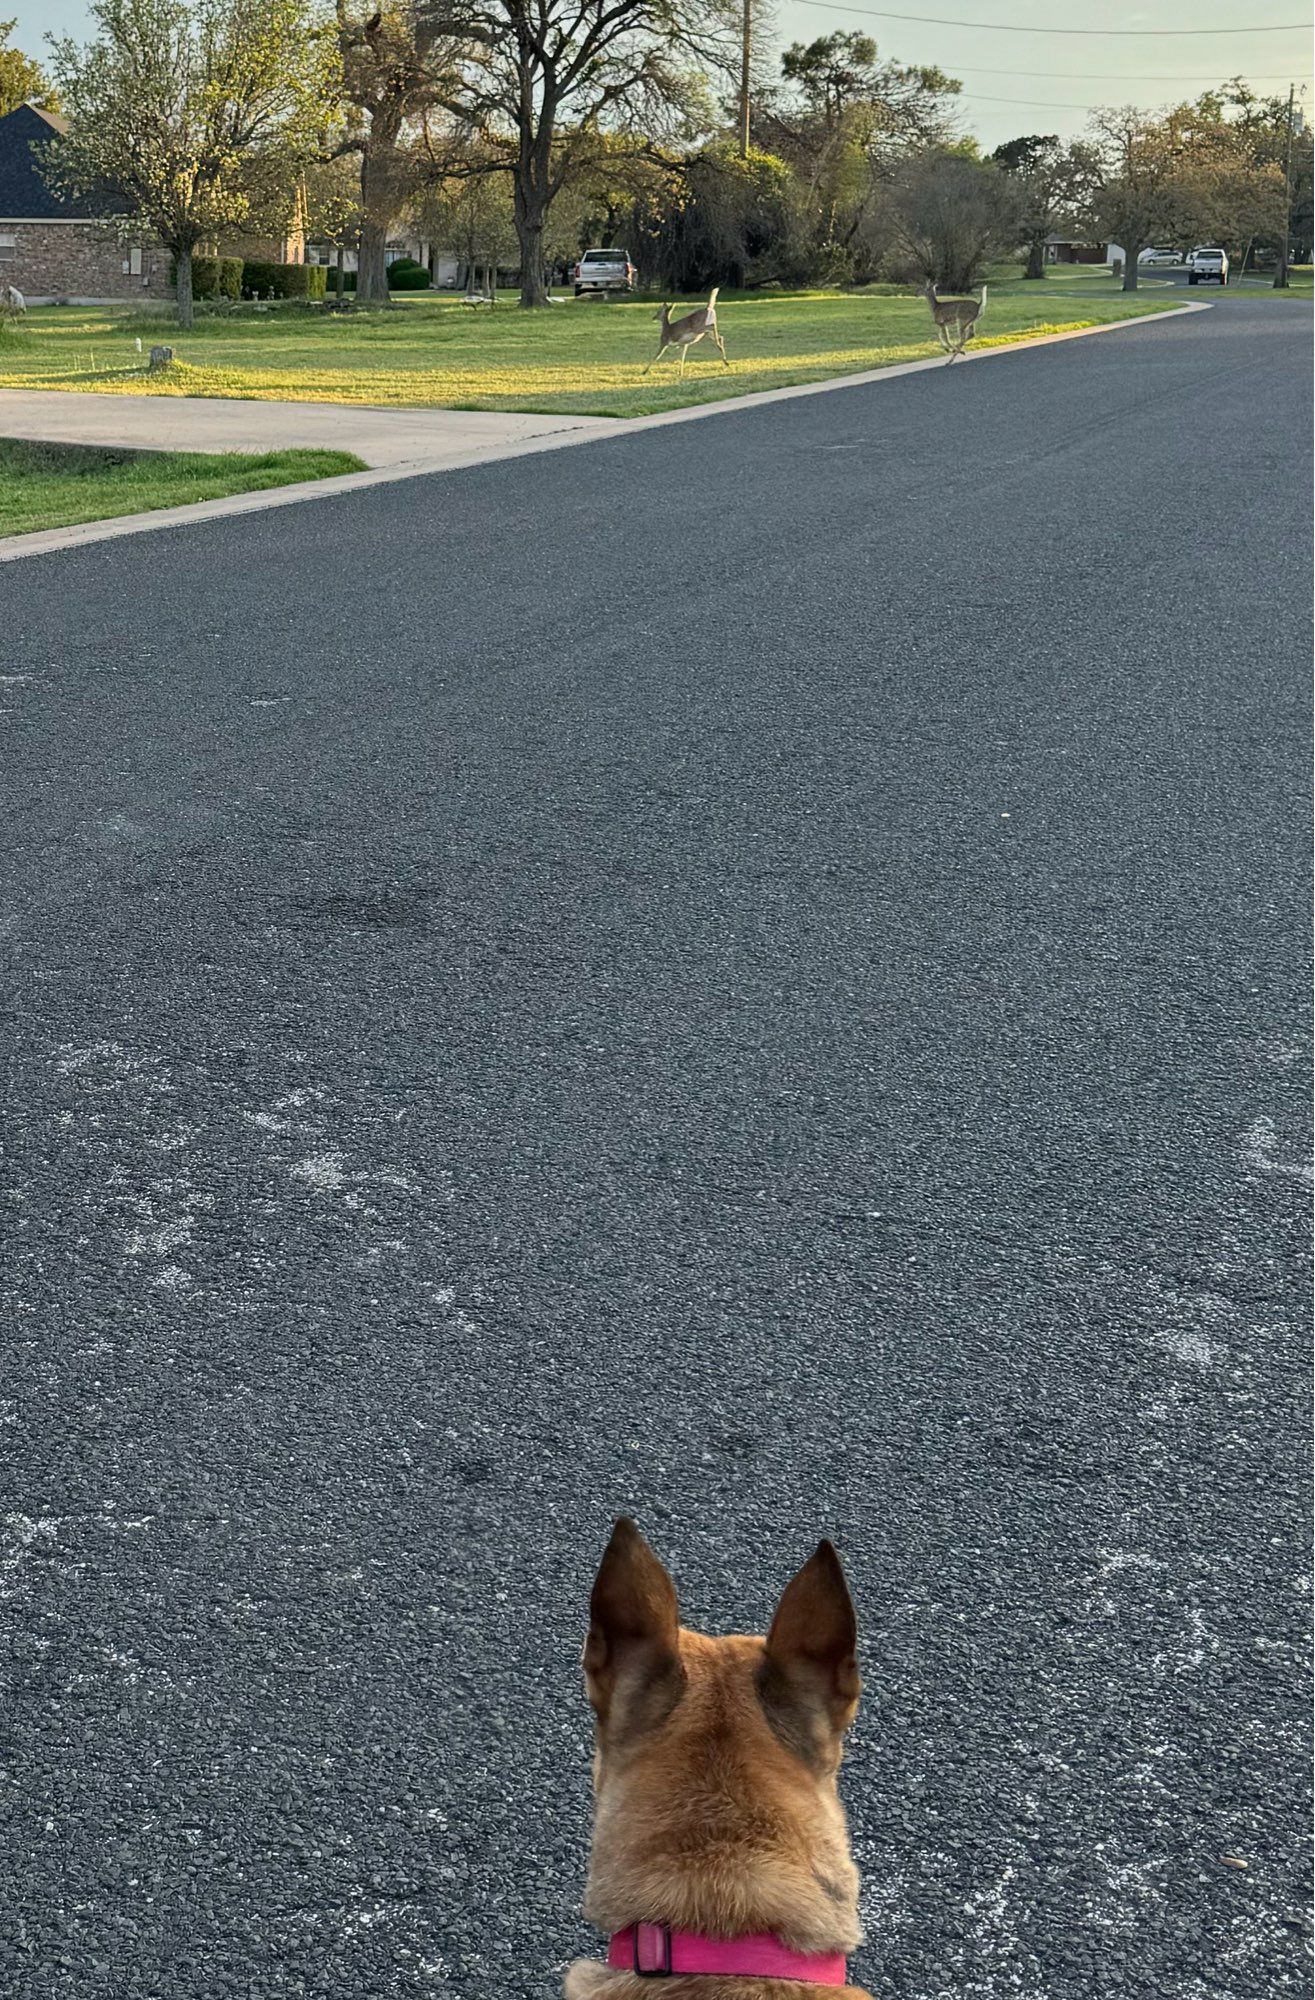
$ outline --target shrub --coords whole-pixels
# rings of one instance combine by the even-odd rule
[[[192,285],[194,298],[200,300],[212,298],[240,299],[242,293],[244,265],[241,258],[194,256],[192,263]],[[177,272],[176,259],[170,263],[169,283],[176,288]]]
[[[243,287],[247,296],[323,300],[326,296],[326,266],[301,263],[283,263],[246,260]]]
[[[394,260],[387,268],[387,280],[390,290],[427,290],[431,286],[428,269],[408,256]]]

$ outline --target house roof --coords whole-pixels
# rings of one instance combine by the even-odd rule
[[[105,213],[107,205],[88,198],[72,200],[48,184],[41,167],[40,148],[67,130],[67,121],[55,114],[25,102],[0,119],[0,218],[30,220],[88,219]]]

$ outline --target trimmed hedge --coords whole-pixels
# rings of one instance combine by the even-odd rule
[[[327,267],[303,263],[284,263],[247,260],[244,267],[243,290],[249,297],[268,297],[322,300],[326,297]]]
[[[390,290],[427,290],[431,287],[428,269],[409,257],[401,257],[387,266],[387,281]]]
[[[390,290],[429,290],[431,285],[430,275],[425,267],[407,259],[399,259],[387,267],[387,281]],[[344,296],[357,290],[357,272],[346,270],[342,273]],[[327,296],[335,296],[335,278],[336,266],[326,266]]]
[[[243,285],[244,262],[239,258],[194,256],[192,262],[192,286],[194,299],[219,298],[240,299]],[[170,265],[169,282],[176,290],[177,274],[176,259]]]

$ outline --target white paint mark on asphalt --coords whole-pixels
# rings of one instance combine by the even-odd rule
[[[44,1516],[32,1517],[17,1512],[6,1515],[0,1534],[0,1601],[8,1601],[15,1597],[20,1586],[22,1568],[33,1554],[52,1550],[55,1545],[59,1523],[55,1517]]]
[[[245,1121],[266,1132],[274,1134],[312,1133],[323,1129],[323,1120],[312,1111],[309,1116],[303,1116],[308,1107],[322,1099],[324,1092],[300,1086],[285,1093],[267,1110],[242,1113]]]
[[[1230,1300],[1217,1293],[1202,1289],[1194,1292],[1165,1291],[1162,1295],[1164,1300],[1165,1323],[1153,1331],[1152,1338],[1180,1363],[1197,1368],[1212,1367],[1227,1350],[1230,1335],[1235,1335],[1238,1315]]]
[[[1110,1619],[1118,1616],[1119,1606],[1109,1586],[1128,1572],[1157,1573],[1162,1566],[1144,1553],[1117,1549],[1113,1550],[1102,1549],[1097,1552],[1098,1568],[1088,1580],[1089,1593],[1085,1601],[1086,1610]]]
[[[56,1048],[53,1059],[56,1070],[62,1076],[76,1076],[89,1087],[101,1090],[115,1090],[131,1084],[148,1091],[167,1092],[173,1086],[166,1065],[153,1056],[130,1055],[120,1044],[109,1041],[98,1041],[87,1045],[61,1044]]]
[[[1304,1052],[1302,1045],[1295,1039],[1276,1034],[1270,1034],[1261,1037],[1256,1044],[1256,1053],[1265,1061],[1276,1067],[1288,1068],[1303,1058]]]
[[[1253,1121],[1243,1138],[1242,1155],[1244,1165],[1254,1173],[1277,1174],[1296,1179],[1308,1188],[1315,1187],[1315,1170],[1310,1161],[1291,1161],[1280,1158],[1274,1121],[1266,1116]]]
[[[1215,1352],[1205,1331],[1197,1326],[1178,1329],[1169,1329],[1158,1332],[1155,1337],[1175,1358],[1184,1363],[1204,1368],[1211,1366],[1215,1358]]]
[[[291,1174],[319,1192],[333,1192],[342,1188],[346,1180],[342,1153],[336,1151],[311,1156],[293,1165],[290,1169]]]
[[[192,1220],[190,1216],[182,1216],[153,1229],[132,1231],[126,1240],[126,1248],[128,1256],[137,1257],[150,1253],[162,1256],[175,1249],[187,1246],[192,1241]]]
[[[963,1910],[971,1928],[974,1958],[983,1971],[957,1987],[958,1992],[975,2000],[999,2000],[1000,1996],[1010,1995],[1012,2000],[1045,2000],[1043,1988],[1031,1982],[1036,1964],[1022,1950],[1011,1906],[1011,1889],[1017,1876],[1013,1864],[1006,1863],[995,1881],[964,1901]]]

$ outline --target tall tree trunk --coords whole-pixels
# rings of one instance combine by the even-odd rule
[[[523,216],[517,208],[516,228],[520,252],[521,274],[520,303],[522,307],[541,307],[547,305],[547,291],[544,283],[542,241],[544,224],[542,215]]]
[[[357,303],[387,303],[388,297],[386,240],[388,223],[375,220],[363,220],[360,231],[360,244],[358,255]]]
[[[361,202],[362,216],[358,256],[357,302],[388,304],[386,243],[388,232],[394,216],[399,178],[396,142],[401,122],[376,110],[372,117],[369,141],[361,159]]]
[[[513,212],[521,259],[521,307],[543,307],[548,303],[543,268],[543,237],[551,195],[551,153],[555,106],[546,92],[539,108],[537,131],[530,132],[528,118],[522,123],[519,156],[513,179]]]
[[[193,250],[189,247],[175,252],[177,320],[181,329],[190,330],[194,323],[193,286]]]
[[[1137,291],[1139,268],[1138,261],[1143,245],[1136,243],[1125,244],[1125,261],[1122,285],[1123,293]]]
[[[1045,275],[1044,238],[1031,238],[1028,244],[1028,261],[1024,277],[1029,280],[1043,280]]]
[[[345,288],[344,284],[345,266],[345,245],[340,242],[336,248],[335,271],[335,295],[337,304],[341,304],[344,296]]]

